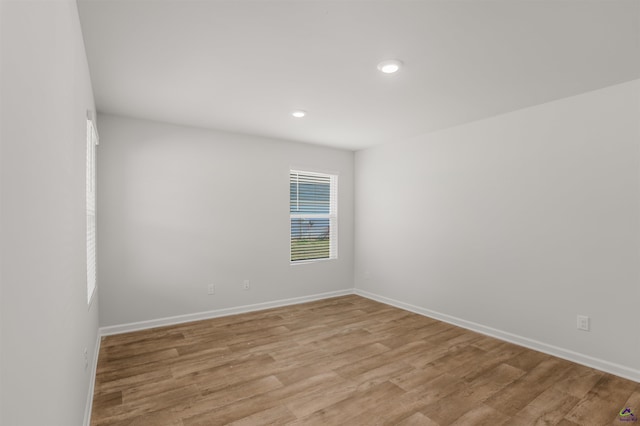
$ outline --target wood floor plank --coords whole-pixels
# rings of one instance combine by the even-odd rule
[[[355,390],[355,386],[344,386],[348,383],[335,373],[329,372],[312,377],[256,395],[252,396],[237,403],[217,408],[209,412],[204,418],[209,417],[234,419],[238,417],[260,415],[257,413],[279,406],[287,407],[288,411],[295,412],[300,418],[333,403],[328,403],[325,394],[338,395],[345,389],[349,388],[350,392]],[[325,405],[320,407],[316,405],[316,409],[308,409],[308,401],[315,402],[322,401]],[[306,411],[302,416],[299,408],[306,406]],[[188,420],[192,422],[193,418]]]
[[[275,407],[256,413],[238,420],[233,421],[226,424],[233,426],[248,426],[263,425],[265,426],[272,425],[276,426],[285,424],[296,419],[296,418],[285,406],[275,406]]]
[[[151,369],[153,370],[143,372],[139,374],[134,374],[120,378],[110,378],[108,379],[100,375],[96,375],[96,381],[94,389],[94,397],[107,393],[119,391],[147,383],[153,383],[165,380],[169,380],[173,378],[170,370],[166,369]]]
[[[318,390],[298,395],[298,396],[285,404],[296,415],[298,419],[306,418],[316,412],[322,411],[343,401],[355,394],[357,387],[356,383],[341,378],[341,383],[326,389]]]
[[[427,349],[428,345],[425,341],[415,341],[394,349],[391,349],[378,355],[366,358],[357,363],[350,364],[336,369],[337,372],[345,377],[351,378],[358,376],[376,368],[380,367],[391,362],[400,362],[422,351]]]
[[[396,425],[411,415],[418,413],[424,408],[425,402],[420,394],[416,392],[406,392],[395,398],[390,398],[386,399],[381,403],[369,409],[366,413],[365,419],[376,419],[368,421],[375,425]],[[361,421],[359,417],[350,423],[357,424]]]
[[[640,384],[370,300],[359,296],[351,295],[325,300],[117,335],[102,337],[95,384],[91,425],[99,426],[285,425],[501,425],[592,425],[620,423],[617,414],[625,405],[640,410]]]
[[[453,423],[450,424],[453,426],[463,425],[486,426],[499,426],[511,423],[511,417],[507,416],[500,412],[486,405],[481,405],[469,411]]]
[[[98,405],[103,408],[105,408],[122,405],[123,401],[122,395],[123,391],[118,390],[113,392],[107,392],[96,394],[94,398],[94,404]]]
[[[103,363],[97,371],[98,374],[108,374],[108,372],[121,372],[125,369],[160,361],[164,361],[177,358],[179,355],[177,348],[168,348],[154,351],[149,351],[139,354],[131,355],[124,358],[110,359],[108,363]]]
[[[395,424],[398,426],[439,426],[438,424],[430,419],[421,412],[417,412]]]
[[[510,416],[514,416],[528,404],[553,384],[556,380],[564,378],[571,365],[569,362],[556,358],[549,357],[512,384],[505,388],[505,390],[493,396],[486,401],[487,405],[501,412]]]
[[[560,422],[564,417],[566,413],[570,410],[578,403],[579,399],[554,387],[551,387],[542,393],[521,410],[517,414],[513,416],[512,423],[514,425],[545,424],[554,425]]]
[[[173,413],[171,409],[165,409],[133,417],[129,416],[117,421],[112,419],[100,424],[112,426],[156,426],[160,425],[165,426],[184,426],[181,418]]]
[[[482,355],[471,359],[457,368],[454,373],[466,380],[471,381],[483,374],[519,355],[527,349],[505,342],[501,345],[492,347],[490,350],[487,350],[475,345],[475,341],[471,346],[485,351]]]
[[[362,390],[357,390],[351,396],[301,419],[290,423],[293,425],[303,424],[332,425],[354,424],[356,420],[362,421],[363,416],[368,417],[368,413],[375,408],[391,399],[397,398],[404,394],[404,391],[392,383],[387,381]]]
[[[580,399],[584,397],[597,383],[603,377],[604,373],[595,370],[581,365],[573,364],[569,373],[563,380],[559,380],[552,386],[556,389],[576,397]]]
[[[112,406],[101,409],[99,413],[92,414],[92,422],[101,425],[108,425],[119,422],[125,422],[129,418],[143,419],[151,416],[155,416],[155,412],[174,407],[186,405],[191,403],[197,399],[198,392],[195,386],[192,385],[183,387],[176,387],[165,392],[142,397],[131,403],[124,403],[119,406]]]
[[[636,408],[640,406],[640,387],[638,387],[629,397],[626,402],[622,404],[621,409],[626,407],[635,408],[636,416],[638,416],[640,409]]]
[[[506,364],[502,364],[492,369],[477,377],[474,381],[466,382],[464,387],[451,393],[445,398],[441,398],[425,407],[421,412],[425,414],[431,419],[441,424],[449,424],[461,417],[467,412],[480,407],[485,400],[496,394],[522,376],[524,372]]]
[[[439,401],[443,401],[450,395],[467,387],[467,383],[451,374],[445,373],[428,382],[408,392],[420,395],[426,407]],[[422,412],[428,416],[428,414],[423,411]]]
[[[546,354],[540,352],[532,351],[525,351],[507,361],[508,364],[525,371],[529,371],[531,370],[544,361],[551,359],[552,357]]]
[[[609,375],[604,375],[587,394],[564,418],[579,424],[604,425],[609,424],[617,420],[619,411],[634,392],[636,384],[630,381]]]
[[[412,368],[409,372],[397,374],[389,380],[406,391],[410,391],[422,387],[444,373],[444,372],[433,366],[428,366],[424,368]]]

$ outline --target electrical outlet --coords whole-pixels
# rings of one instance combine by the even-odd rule
[[[584,331],[590,331],[590,318],[587,316],[582,315],[578,315],[577,318],[577,329]]]
[[[207,294],[210,295],[214,295],[215,293],[215,286],[213,284],[209,284],[207,290]]]
[[[87,369],[89,364],[88,357],[88,352],[87,348],[84,348],[83,352],[84,366],[85,370]]]
[[[245,291],[250,289],[250,281],[247,279],[246,278],[243,282],[243,288]]]

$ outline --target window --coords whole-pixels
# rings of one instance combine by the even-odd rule
[[[98,137],[92,118],[87,118],[86,167],[86,245],[87,267],[87,301],[89,305],[96,288],[96,146],[98,143]]]
[[[298,262],[337,258],[337,184],[338,176],[304,171],[290,170],[290,239],[291,243],[290,256],[291,262]]]

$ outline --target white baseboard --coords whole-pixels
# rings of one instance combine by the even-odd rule
[[[310,302],[335,297],[346,295],[353,294],[353,289],[348,289],[312,295],[273,301],[235,307],[182,315],[119,325],[103,327],[99,328],[99,335],[102,336],[118,334],[165,326],[226,316],[258,311],[273,308]]]
[[[557,357],[640,383],[640,370],[635,369],[579,353],[542,342],[499,330],[476,323],[406,303],[359,289],[354,289],[355,294],[389,305],[435,319],[479,333]]]
[[[90,426],[92,407],[93,397],[94,393],[98,359],[100,350],[101,336],[100,332],[98,331],[96,338],[95,348],[93,353],[94,355],[89,373],[90,377],[90,381],[87,394],[87,398],[85,408],[85,412],[83,426]]]

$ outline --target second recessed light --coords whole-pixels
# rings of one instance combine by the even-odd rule
[[[305,117],[307,113],[303,110],[296,110],[291,113],[292,116],[296,118],[301,118]]]
[[[402,66],[402,62],[398,60],[392,59],[394,60],[386,60],[379,63],[377,67],[380,71],[386,74],[392,74],[398,71]]]

